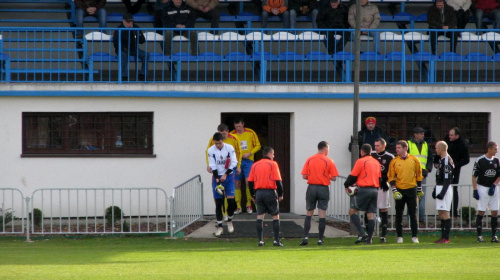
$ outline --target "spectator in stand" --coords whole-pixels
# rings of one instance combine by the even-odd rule
[[[107,28],[107,14],[104,8],[106,4],[106,0],[75,0],[75,24],[77,28],[83,27],[84,16],[91,16],[96,17],[99,23],[100,28]],[[83,38],[83,31],[77,31],[76,36],[79,39]]]
[[[195,18],[202,17],[202,18],[211,20],[211,28],[219,28],[220,17],[220,13],[217,9],[217,5],[219,4],[219,0],[186,0],[186,4],[190,6],[194,10]]]
[[[485,17],[495,21],[493,27],[495,29],[500,29],[500,14],[499,3],[495,0],[472,0],[475,4],[475,9],[476,29],[483,29],[483,18]]]
[[[190,7],[182,0],[171,0],[167,6],[165,6],[162,15],[162,20],[164,28],[176,28],[180,29],[189,28],[194,28],[196,17],[196,12]],[[164,54],[168,56],[172,56],[172,35],[178,35],[187,36],[190,42],[191,52],[192,55],[198,55],[198,45],[197,34],[195,30],[184,31],[174,30],[176,31],[166,30],[164,37],[165,43],[164,50]]]
[[[322,9],[318,16],[317,21],[317,26],[321,29],[349,29],[348,16],[348,8],[338,0],[330,0],[328,6]],[[327,41],[323,43],[327,44],[328,54],[333,54],[340,51],[343,51],[346,43],[350,40],[351,32],[345,31],[328,31],[327,34]],[[336,40],[336,35],[342,36],[341,40]]]
[[[262,4],[263,4],[262,9],[263,7],[262,16],[262,21],[261,28],[267,28],[269,14],[282,17],[283,23],[283,27],[286,29],[290,28],[290,14],[288,10],[288,0],[264,0]]]
[[[361,0],[361,21],[360,25],[361,29],[376,29],[380,23],[381,17],[377,6],[371,3],[367,0]],[[380,32],[376,31],[370,31],[362,30],[361,33],[363,35],[367,35],[373,37],[374,51],[378,53],[380,52]],[[348,16],[348,21],[351,28],[356,29],[356,5],[351,5],[349,9]]]
[[[134,20],[131,14],[128,13],[123,15],[122,23],[118,27],[119,30],[116,30],[113,35],[113,43],[116,54],[120,56],[121,62],[121,70],[122,80],[128,80],[129,70],[129,57],[134,56],[142,61],[141,69],[139,75],[139,80],[145,80],[146,78],[148,59],[148,53],[145,51],[139,48],[139,44],[143,44],[145,42],[145,38],[138,25],[134,24]]]
[[[169,0],[156,0],[155,6],[154,9],[154,22],[153,24],[154,28],[162,28],[164,27],[162,18],[162,14],[165,7],[168,6]],[[158,32],[160,34],[161,34],[159,30]]]
[[[122,0],[126,8],[128,13],[133,14],[134,14],[138,13],[142,6],[146,1],[147,0],[137,0],[132,6],[131,0]]]
[[[429,25],[429,29],[435,29],[443,31],[430,31],[430,42],[432,54],[436,54],[437,40],[438,36],[443,35],[450,38],[450,51],[455,53],[458,39],[458,33],[451,30],[457,28],[457,20],[454,9],[442,0],[436,0],[435,4],[429,7],[427,14],[427,21]]]
[[[466,26],[469,21],[471,13],[470,10],[471,4],[472,4],[471,0],[447,0],[446,3],[454,9],[457,21],[457,29],[465,29]]]
[[[296,26],[296,19],[298,15],[301,16],[311,15],[312,19],[312,29],[318,29],[317,23],[318,9],[317,5],[318,1],[316,0],[292,0],[288,3],[290,3],[290,28],[295,30]]]

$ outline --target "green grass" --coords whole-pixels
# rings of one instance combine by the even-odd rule
[[[379,244],[377,238],[373,245],[354,245],[354,238],[325,239],[325,246],[317,246],[313,238],[308,246],[300,247],[298,239],[283,239],[284,247],[273,247],[270,239],[264,247],[257,247],[256,239],[201,240],[193,239],[166,239],[159,237],[149,237],[67,238],[55,237],[37,240],[29,244],[20,238],[0,237],[0,279],[207,279],[380,279],[498,279],[499,273],[498,261],[500,256],[500,245],[487,242],[478,245],[474,236],[452,237],[452,244],[434,244],[435,236],[424,236],[420,238],[420,244],[411,244],[410,237],[405,236],[405,244],[395,244],[395,237],[388,237],[388,244]]]

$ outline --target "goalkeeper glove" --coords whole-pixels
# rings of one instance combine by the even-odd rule
[[[494,184],[493,184],[489,187],[488,194],[489,196],[493,196],[495,192],[496,185]]]
[[[435,199],[436,199],[437,195],[436,197],[436,188],[434,187],[432,194],[432,198]]]
[[[473,190],[473,198],[477,200],[479,200],[479,196],[477,188],[476,190]]]
[[[402,195],[398,190],[397,192],[397,188],[392,188],[393,194],[394,199],[396,200],[400,200],[404,197]]]
[[[419,199],[423,197],[424,195],[424,193],[421,186],[418,186],[417,189],[417,195]]]

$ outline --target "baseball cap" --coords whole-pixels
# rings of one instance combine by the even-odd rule
[[[134,19],[132,15],[133,14],[127,13],[123,15],[123,20],[128,21],[126,22],[134,21]]]
[[[413,131],[415,133],[423,133],[424,131],[424,129],[422,127],[418,126],[414,128]]]

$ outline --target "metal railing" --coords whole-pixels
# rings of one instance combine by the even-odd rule
[[[472,197],[472,185],[458,185],[459,200],[458,211],[452,220],[452,229],[457,230],[476,230],[475,219],[477,203]],[[350,206],[349,202],[350,198],[345,192],[344,187],[345,177],[338,177],[337,180],[330,185],[330,198],[329,207],[327,211],[328,216],[335,219],[346,222],[350,222],[350,218],[348,213]],[[435,202],[431,195],[435,185],[423,185],[426,201],[425,217],[423,221],[419,223],[419,230],[440,230],[440,220],[435,206]],[[389,219],[388,229],[395,230],[395,201],[391,197],[391,206],[388,211]],[[483,220],[483,228],[488,229],[490,226],[489,212],[487,211]],[[409,219],[406,215],[407,211],[405,206],[405,215],[407,218],[403,218],[403,226],[405,230],[409,229]],[[376,217],[380,214],[376,212]],[[451,208],[453,210],[453,201]]]
[[[90,188],[80,189],[40,189],[33,191],[31,207],[40,209],[44,216],[39,225],[35,224],[35,219],[31,219],[33,234],[101,234],[168,233],[168,199],[164,190],[157,188],[129,188],[119,189],[111,188],[107,189],[103,188],[94,189]]]
[[[177,29],[140,29],[145,36],[146,41],[138,47],[148,53],[141,59],[128,49],[123,55],[117,55],[122,49],[115,50],[112,40],[116,28],[99,29],[85,28],[0,28],[0,63],[2,81],[21,82],[72,82],[159,83],[197,82],[202,83],[353,83],[353,55],[352,30],[274,29],[187,29],[183,32]],[[377,33],[381,44],[376,44],[376,35],[369,37],[364,34],[361,38],[362,55],[361,53],[360,79],[362,83],[420,84],[435,83],[500,83],[500,49],[500,31],[488,29],[486,34],[476,35],[485,30],[451,30],[447,35],[453,39],[445,37],[438,31],[430,29],[379,29]],[[147,60],[147,72],[140,72],[142,60]],[[87,35],[80,39],[75,36],[79,29]],[[436,47],[432,47],[433,37],[437,40]],[[129,63],[122,61],[128,56]],[[450,43],[456,39],[456,46]]]
[[[21,234],[25,232],[25,199],[22,193],[19,189],[9,188],[2,188],[0,191],[0,234]]]
[[[203,218],[203,184],[201,180],[201,176],[199,174],[174,188],[172,197],[171,198],[171,236],[174,237],[176,233],[182,230],[191,224]]]

